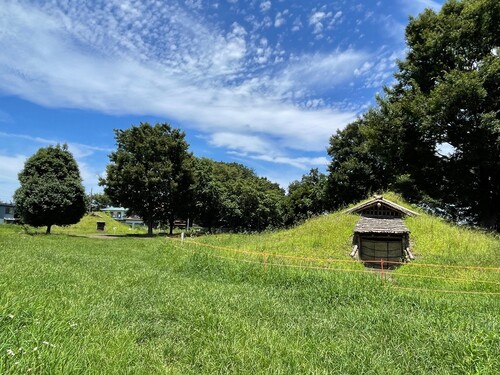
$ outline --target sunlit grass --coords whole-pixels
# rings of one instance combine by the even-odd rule
[[[145,227],[139,226],[132,228],[127,224],[118,221],[112,218],[108,213],[100,212],[94,212],[96,213],[87,214],[76,224],[65,226],[53,226],[51,232],[54,234],[90,235],[123,235],[127,234],[131,235],[136,234],[143,234],[147,233],[147,229]],[[27,227],[27,230],[31,233],[45,233],[45,228],[35,228]],[[104,231],[97,230],[97,222],[104,222],[105,224]]]
[[[48,236],[16,226],[0,225],[0,373],[114,374],[281,373],[466,374],[496,374],[500,364],[500,271],[459,268],[444,268],[438,265],[475,265],[494,268],[500,266],[498,236],[458,227],[425,215],[406,220],[414,242],[415,261],[385,275],[364,269],[360,263],[333,262],[349,259],[352,230],[358,217],[338,213],[316,218],[289,230],[257,234],[217,235],[179,240],[127,236],[129,229],[123,227],[123,236],[110,236],[106,239],[93,238],[95,221],[69,227]],[[429,263],[439,267],[418,266]],[[464,294],[468,291],[487,294]]]

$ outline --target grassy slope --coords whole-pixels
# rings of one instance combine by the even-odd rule
[[[79,223],[65,227],[55,226],[51,229],[54,234],[94,235],[133,235],[146,233],[145,229],[138,227],[131,229],[129,225],[124,223],[119,222],[113,219],[109,214],[101,212],[95,212],[97,213],[87,214],[81,219]],[[102,221],[106,222],[104,231],[96,231],[96,225],[98,221]],[[37,229],[31,229],[31,233],[44,233],[46,228],[39,228]]]
[[[434,293],[392,289],[392,285],[462,290],[470,287],[437,279],[410,279],[397,274],[407,272],[435,276],[435,269],[405,266],[382,283],[378,274],[352,273],[270,267],[264,272],[262,264],[248,264],[237,260],[258,260],[253,256],[186,244],[174,247],[168,239],[120,238],[105,240],[57,235],[28,235],[18,227],[0,226],[0,373],[20,373],[29,370],[41,373],[312,373],[437,373],[442,374],[471,373],[494,374],[500,366],[500,296]],[[223,235],[196,239],[217,245],[249,250],[330,258],[346,258],[349,251],[350,237],[356,216],[331,215],[312,220],[291,230],[259,235]],[[412,232],[419,263],[476,264],[499,267],[499,241],[497,237],[453,227],[426,215],[406,221]],[[459,270],[461,277],[499,281],[498,271],[478,272]],[[499,285],[472,283],[473,290],[499,292]],[[214,258],[211,254],[229,256],[229,260]]]

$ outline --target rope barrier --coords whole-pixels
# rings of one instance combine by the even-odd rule
[[[286,259],[305,260],[303,261],[327,262],[331,263],[335,262],[356,263],[360,262],[356,260],[346,259],[333,259],[323,258],[305,257],[281,254],[276,254],[272,253],[247,250],[236,249],[228,247],[220,246],[190,240],[188,241],[184,241],[184,243],[228,251],[245,254],[260,256],[274,257]],[[384,260],[384,263],[394,265],[404,265],[417,266],[430,267],[455,268],[468,269],[491,270],[500,271],[500,267],[488,267],[460,265],[446,265],[411,262],[401,262]],[[379,264],[381,260],[361,260],[365,263],[375,263]],[[179,241],[178,239],[168,238],[173,241]]]
[[[404,276],[422,278],[428,278],[446,280],[460,282],[470,282],[485,283],[497,285],[500,285],[500,282],[491,281],[485,280],[472,280],[460,278],[450,278],[442,276],[424,275],[401,273],[399,273],[399,272],[394,275],[397,276]]]
[[[192,244],[204,247],[208,247],[238,253],[260,256],[276,257],[278,258],[300,260],[308,261],[312,261],[333,262],[358,263],[357,261],[348,259],[330,259],[309,257],[305,257],[289,255],[279,254],[246,250],[237,249],[209,244],[199,242],[190,240],[191,241],[184,241],[185,244]],[[379,263],[379,261],[366,261],[371,262]],[[171,240],[178,241],[177,239],[169,239]]]
[[[193,245],[203,248],[209,248],[226,251],[234,253],[263,257],[263,262],[225,256],[209,253],[208,255],[215,258],[258,265],[263,265],[265,272],[268,266],[275,267],[321,270],[373,274],[374,271],[366,270],[325,267],[294,264],[268,262],[268,258],[272,257],[280,259],[290,259],[311,262],[338,263],[336,262],[349,263],[360,263],[355,260],[331,259],[318,258],[276,254],[247,250],[235,249],[227,247],[202,243],[195,241],[181,241],[170,238],[171,242],[181,242],[182,244]],[[409,277],[433,279],[437,279],[447,281],[472,283],[473,282],[500,285],[500,282],[484,280],[472,280],[460,278],[451,278],[443,276],[422,275],[403,273],[393,273],[392,277]],[[384,260],[363,261],[363,262],[381,264],[398,264],[451,268],[490,270],[498,271],[500,268],[492,267],[465,266],[442,265],[419,263],[420,264],[388,261]],[[500,295],[500,293],[494,292],[465,291],[455,290],[431,289],[393,286],[389,288],[413,291],[422,291],[469,294],[484,295]],[[174,248],[185,251],[186,249],[173,243]],[[386,273],[382,271],[381,276],[384,280]]]
[[[277,267],[290,268],[311,269],[318,270],[337,271],[341,271],[359,273],[363,273],[374,274],[374,272],[369,270],[365,270],[347,269],[326,267],[312,266],[299,265],[295,264],[277,263],[272,263],[266,262],[266,263],[237,258],[222,256],[221,255],[209,254],[210,257],[221,259],[229,260],[239,262],[243,262],[251,264],[272,266]],[[178,249],[184,251],[185,249],[181,247],[174,244],[173,246]]]
[[[436,289],[416,288],[404,287],[394,286],[390,286],[387,288],[392,289],[397,289],[411,291],[416,291],[434,292],[453,293],[461,294],[480,295],[500,295],[500,293],[494,292],[485,292],[473,291],[451,290]]]
[[[422,263],[414,262],[405,263],[401,262],[386,261],[386,263],[397,264],[403,264],[413,266],[434,267],[447,268],[468,269],[492,270],[496,271],[500,271],[500,267],[487,267],[477,266],[457,265],[435,264]]]

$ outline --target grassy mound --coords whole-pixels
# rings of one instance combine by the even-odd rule
[[[147,232],[145,228],[139,227],[132,229],[129,225],[114,219],[107,213],[99,212],[89,214],[85,214],[83,218],[76,224],[65,226],[52,226],[52,234],[88,235],[118,235],[139,234],[143,234]],[[45,227],[37,228],[26,227],[29,233],[36,234],[40,234],[45,233]],[[105,222],[105,231],[97,231],[97,222]]]
[[[360,216],[338,212],[313,218],[292,229],[255,234],[225,234],[198,238],[196,242],[233,249],[243,249],[279,255],[288,255],[326,259],[348,259],[351,248],[353,229]],[[411,232],[412,249],[417,258],[416,263],[431,263],[455,265],[467,265],[500,267],[500,236],[475,229],[456,226],[436,217],[427,214],[418,208],[410,206],[398,196],[392,193],[388,193],[383,196],[396,203],[418,212],[419,216],[412,218],[406,218],[405,222]]]

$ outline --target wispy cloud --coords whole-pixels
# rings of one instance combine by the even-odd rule
[[[0,182],[6,182],[10,183],[17,182],[17,176],[21,169],[22,169],[27,158],[27,156],[23,155],[14,155],[12,156],[0,155]]]
[[[88,160],[95,154],[107,154],[113,151],[113,149],[60,140],[48,139],[41,137],[35,137],[23,134],[10,133],[0,132],[0,139],[22,140],[24,143],[24,149],[35,150],[41,146],[44,147],[50,145],[63,144],[67,144],[70,152],[71,152],[78,164],[83,183],[88,189],[97,187],[99,171]],[[14,190],[18,187],[18,173],[21,171],[28,156],[19,154],[13,155],[6,154],[5,150],[0,150],[0,200],[10,200],[10,196]]]
[[[4,155],[0,154],[0,201],[11,201],[13,193],[18,186],[18,174],[22,169],[27,158],[27,156],[19,154],[15,155]]]
[[[325,166],[328,162],[326,157],[293,157],[281,154],[280,148],[276,148],[275,144],[263,138],[256,135],[249,135],[233,133],[215,133],[210,138],[209,142],[216,147],[224,147],[230,150],[230,154],[257,160],[280,164],[289,165],[304,171],[313,166]]]
[[[415,16],[422,11],[427,8],[431,9],[435,11],[439,11],[442,5],[443,1],[429,0],[414,0],[410,1],[404,0],[399,0],[401,7],[407,11],[410,14]]]
[[[18,96],[48,107],[66,107],[96,110],[113,114],[151,114],[173,119],[207,134],[214,132],[233,132],[249,134],[266,134],[276,141],[273,146],[281,148],[284,156],[287,149],[323,151],[329,136],[355,118],[355,113],[338,111],[327,106],[320,109],[306,109],[298,104],[301,98],[322,89],[326,82],[332,85],[347,81],[366,58],[366,53],[352,50],[339,50],[329,54],[293,56],[278,67],[269,65],[274,51],[266,51],[267,46],[249,44],[251,36],[244,27],[235,22],[227,33],[178,5],[137,2],[107,1],[90,8],[85,2],[47,4],[40,6],[7,1],[0,10],[0,45],[3,51],[0,55],[0,79],[5,93]],[[265,67],[255,73],[258,61]],[[191,1],[191,8],[202,4]]]
[[[23,134],[0,132],[0,138],[11,138],[20,139],[40,144],[47,145],[67,144],[69,149],[72,153],[75,158],[82,158],[91,155],[95,152],[104,152],[108,153],[113,151],[113,149],[102,147],[100,147],[78,143],[64,141],[51,139],[47,139],[42,137],[35,137]]]
[[[4,111],[0,110],[0,123],[11,123],[13,120],[10,114]]]

